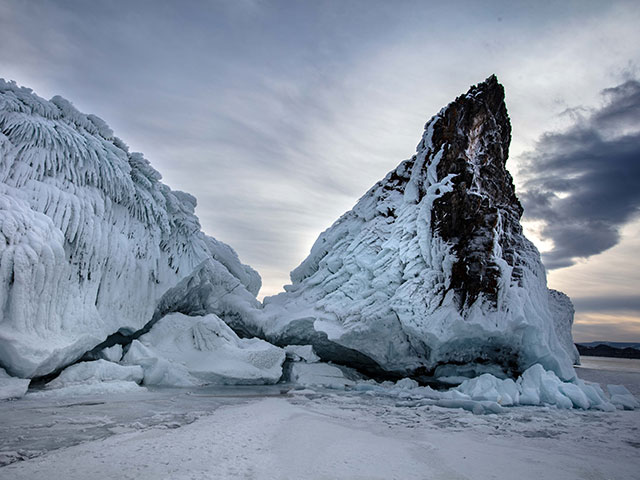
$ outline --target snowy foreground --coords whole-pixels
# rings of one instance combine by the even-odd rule
[[[0,404],[0,449],[0,479],[27,479],[54,478],[191,479],[231,478],[282,479],[318,478],[381,479],[489,478],[550,479],[609,479],[636,478],[640,467],[640,410],[609,412],[549,407],[513,407],[496,414],[475,415],[469,411],[414,403],[369,392],[318,389],[292,390],[286,385],[242,387],[203,387],[192,389],[166,389],[96,396],[28,396],[19,400]],[[640,393],[640,362],[586,358],[578,376],[588,381],[623,384],[637,397]]]

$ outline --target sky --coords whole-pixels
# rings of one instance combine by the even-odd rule
[[[414,152],[426,121],[457,96],[495,72],[504,87],[513,132],[508,165],[525,208],[524,229],[542,252],[550,287],[568,293],[576,306],[575,340],[640,341],[640,2],[634,1],[364,1],[136,1],[42,1],[0,0],[0,77],[31,88],[42,97],[65,96],[81,111],[101,116],[133,151],[142,151],[170,187],[195,194],[203,230],[233,247],[264,279],[260,297],[277,293],[289,282],[289,272],[305,258],[318,235],[353,205],[370,186]]]

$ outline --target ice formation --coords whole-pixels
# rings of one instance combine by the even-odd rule
[[[294,361],[303,361],[309,363],[315,363],[320,361],[320,357],[317,356],[314,351],[312,345],[286,345],[284,349],[288,358],[290,358]]]
[[[360,382],[354,388],[366,393],[400,398],[403,406],[415,406],[434,405],[450,408],[461,408],[478,414],[487,413],[501,413],[504,407],[521,406],[553,406],[560,409],[569,409],[573,408],[609,411],[638,408],[637,400],[623,385],[609,386],[609,398],[598,384],[589,383],[576,378],[569,382],[563,382],[553,372],[545,370],[541,365],[535,364],[515,380],[509,378],[501,379],[489,374],[485,374],[466,380],[457,387],[444,391],[438,391],[428,387],[421,387],[413,379],[405,378],[393,384],[386,382],[380,385],[373,382]]]
[[[285,359],[285,351],[257,338],[241,339],[219,318],[212,314],[201,317],[190,317],[176,312],[164,317],[155,324],[148,333],[133,341],[122,361],[127,364],[141,365],[144,370],[144,385],[191,386],[209,384],[270,384],[278,382],[282,375],[282,365]]]
[[[342,370],[336,366],[326,363],[313,363],[297,362],[292,364],[288,379],[293,383],[306,387],[323,387],[341,389],[355,385],[355,381],[347,378]]]
[[[318,237],[307,259],[291,273],[291,282],[284,293],[265,299],[262,316],[255,322],[265,338],[277,344],[311,344],[322,359],[349,365],[369,373],[437,377],[457,375],[473,376],[488,372],[498,376],[515,378],[537,362],[564,380],[573,379],[575,354],[570,331],[573,309],[568,298],[547,288],[545,271],[536,248],[523,234],[519,221],[523,211],[506,167],[511,131],[502,88],[494,75],[453,101],[428,122],[416,153],[376,184],[346,213]]]
[[[243,265],[230,247],[204,234],[194,213],[197,200],[189,194],[172,190],[160,182],[161,176],[140,153],[128,152],[128,147],[96,116],[82,114],[60,96],[45,101],[27,89],[0,79],[0,364],[12,376],[33,377],[51,373],[71,363],[116,332],[130,334],[172,311],[194,314],[214,313],[226,320],[237,322],[238,310],[256,307],[261,277],[250,267]]]
[[[119,381],[129,381],[137,383],[141,383],[144,375],[143,370],[139,365],[128,366],[122,365],[104,360],[95,360],[97,361],[81,362],[73,365],[60,372],[62,373],[45,386],[50,389],[67,387],[67,385],[93,383]]]

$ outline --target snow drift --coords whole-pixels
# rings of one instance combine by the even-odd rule
[[[248,266],[241,264],[235,252],[228,246],[204,234],[194,213],[196,201],[190,194],[172,190],[160,182],[161,176],[140,153],[132,153],[98,116],[81,114],[67,101],[58,96],[46,101],[26,89],[0,79],[0,366],[13,376],[32,377],[51,373],[72,362],[116,332],[129,334],[173,311],[194,314],[215,313],[223,319],[234,320],[244,308],[254,308],[259,304],[255,298],[261,283],[259,275]]]
[[[538,250],[523,234],[519,221],[523,211],[515,193],[512,178],[505,167],[511,135],[503,88],[494,75],[445,107],[427,123],[415,156],[403,162],[367,192],[355,206],[318,237],[307,259],[291,273],[292,285],[285,287],[286,292],[265,299],[262,315],[254,322],[266,339],[277,344],[311,344],[322,359],[353,366],[365,372],[414,376],[474,376],[487,372],[502,377],[516,377],[537,362],[565,380],[574,378],[575,349],[571,340],[572,305],[565,295],[547,290],[545,273]]]

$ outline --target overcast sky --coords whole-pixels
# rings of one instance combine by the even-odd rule
[[[458,95],[494,72],[504,85],[514,133],[509,164],[525,207],[527,231],[540,248],[549,271],[549,286],[569,293],[577,308],[574,336],[579,341],[597,340],[640,341],[640,1],[560,1],[515,2],[341,1],[76,1],[0,0],[0,76],[31,88],[46,99],[58,94],[72,101],[79,110],[101,116],[134,151],[142,151],[172,188],[188,191],[198,197],[197,211],[205,231],[236,248],[242,260],[257,269],[264,280],[261,296],[277,293],[288,280],[288,273],[306,257],[314,240],[371,186],[415,150],[425,122]]]

